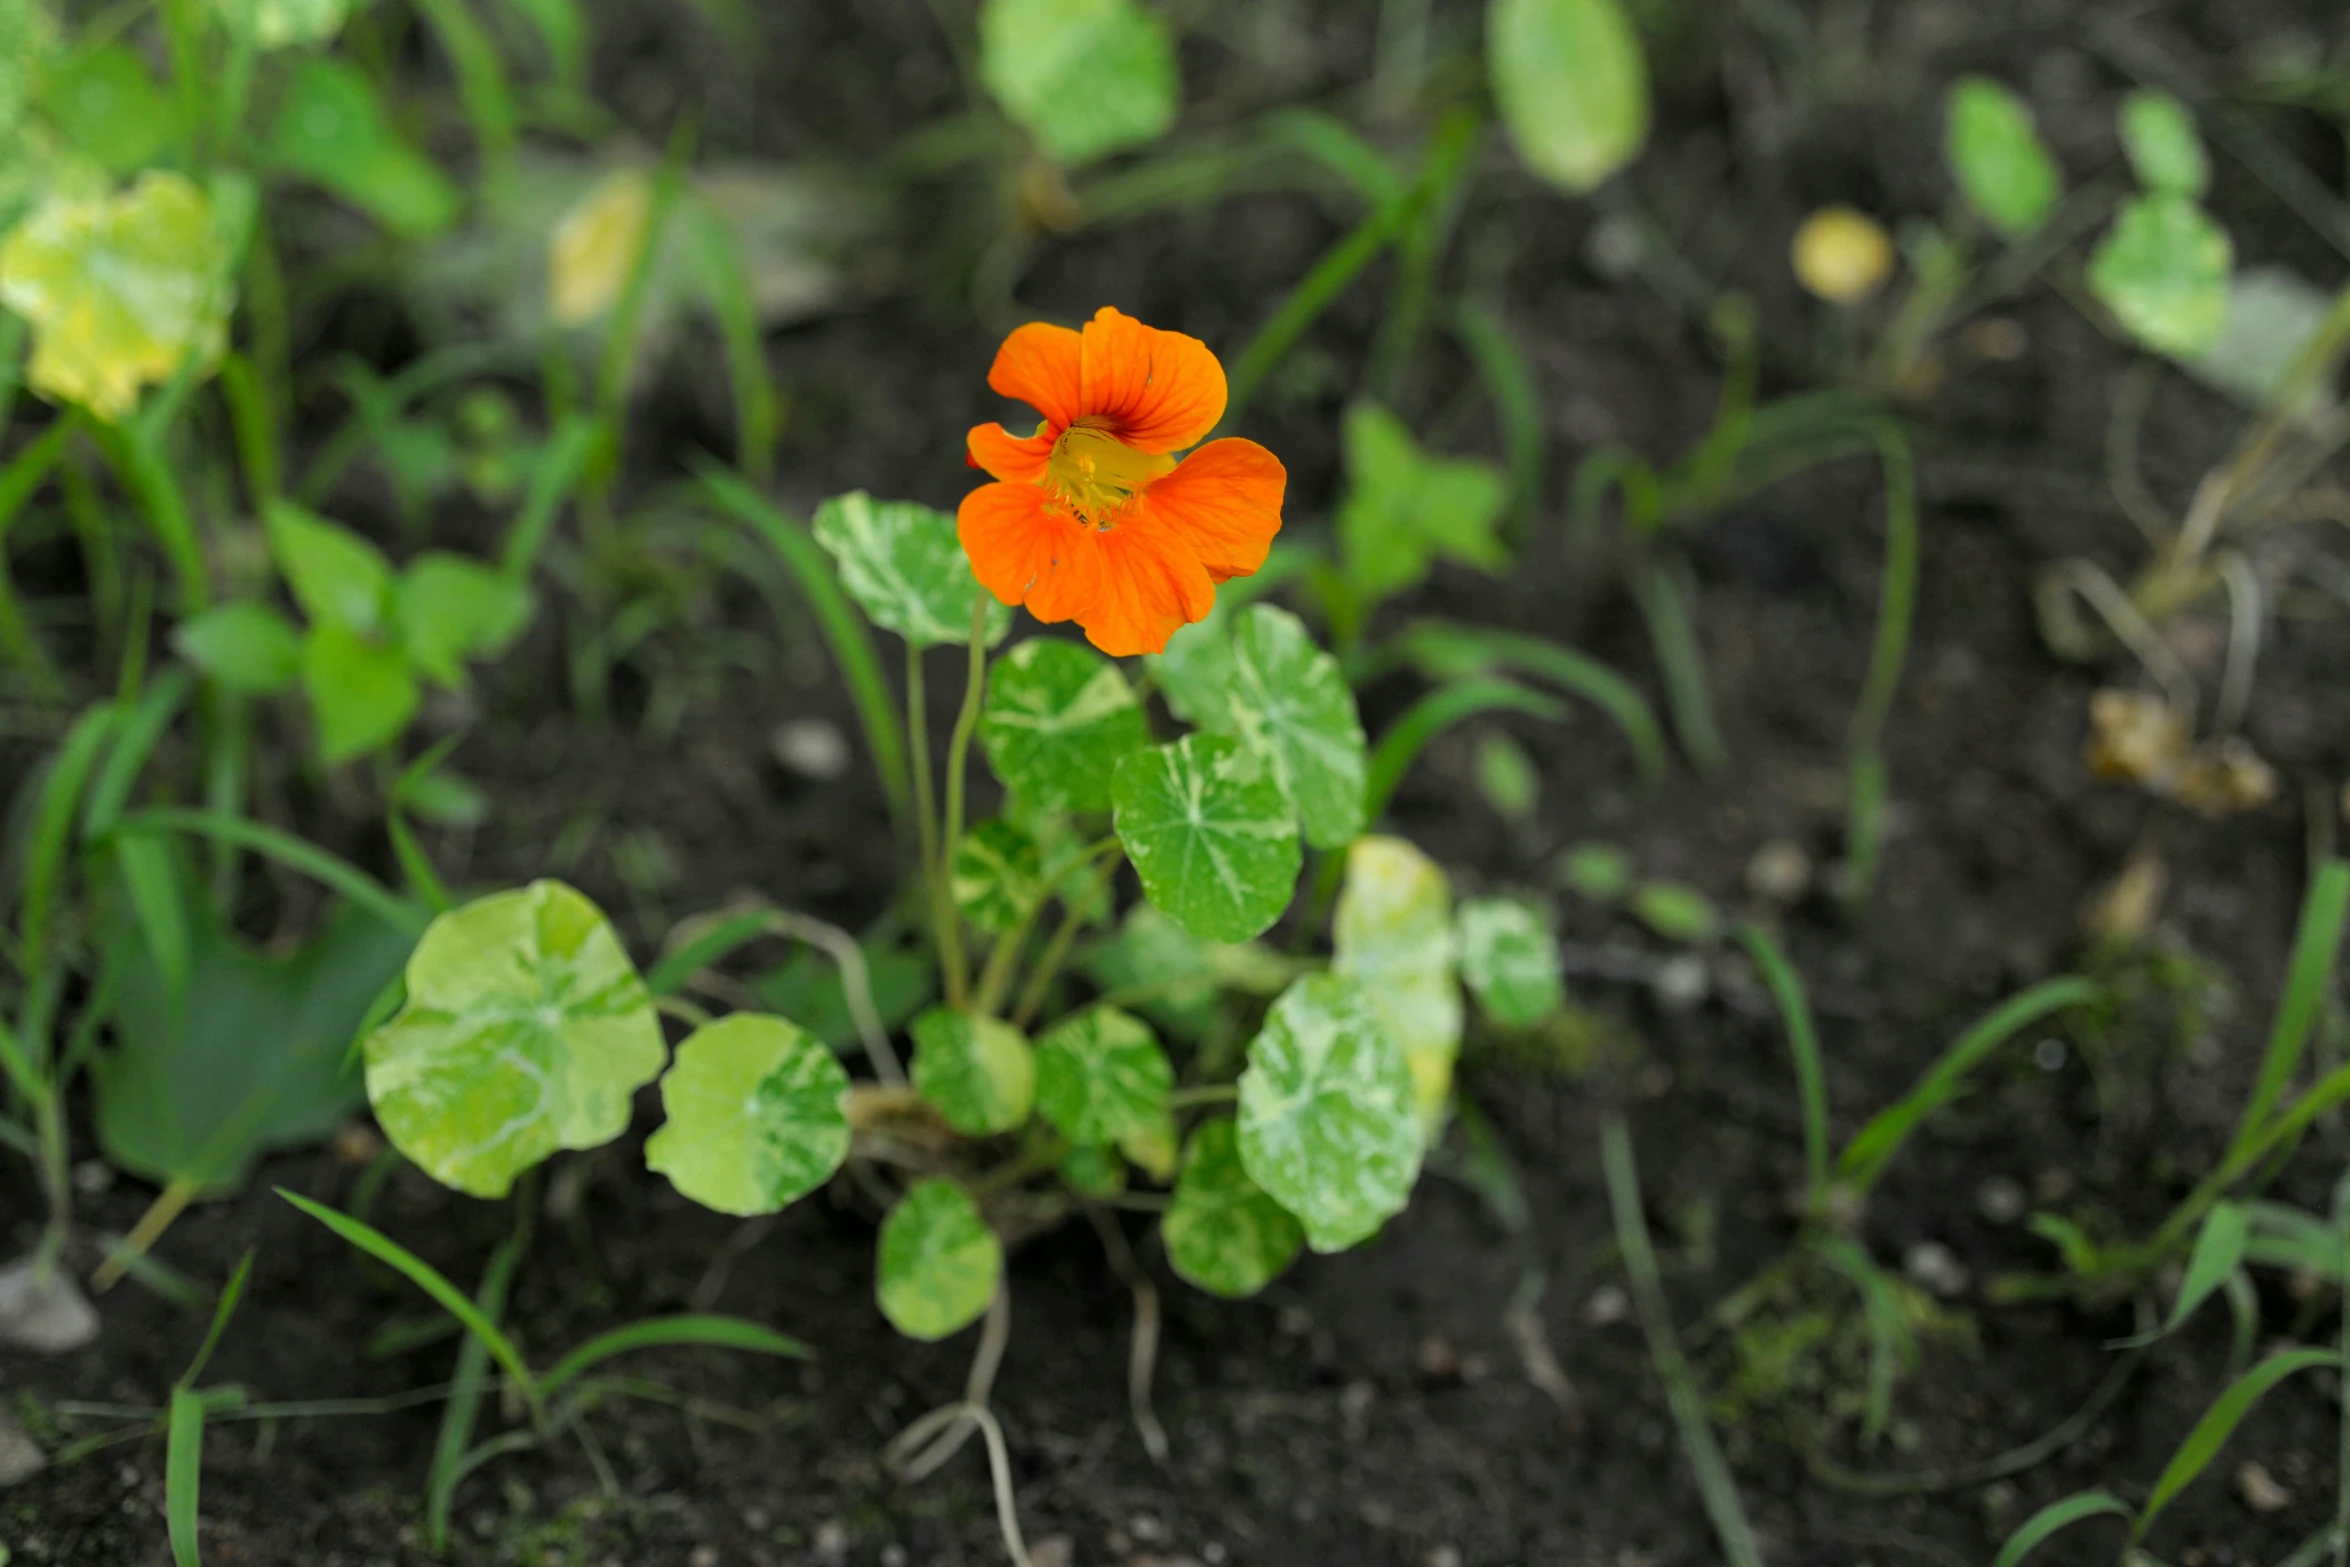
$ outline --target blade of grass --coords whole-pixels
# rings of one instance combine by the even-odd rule
[[[2133,1523],[2132,1544],[2141,1541],[2157,1517],[2211,1462],[2237,1426],[2264,1395],[2282,1381],[2302,1371],[2343,1365],[2342,1357],[2336,1350],[2296,1349],[2275,1353],[2236,1381],[2215,1400],[2167,1464]]]
[[[2132,1517],[2131,1509],[2119,1499],[2103,1491],[2076,1493],[2048,1505],[2032,1516],[2010,1536],[1993,1561],[1992,1567],[2016,1567],[2034,1550],[2056,1534],[2076,1523],[2100,1516]]]
[[[183,1386],[172,1391],[167,1418],[165,1505],[168,1539],[175,1567],[201,1567],[199,1540],[200,1475],[207,1404],[202,1394]]]
[[[532,573],[562,507],[577,488],[596,445],[597,431],[595,420],[575,413],[561,421],[549,440],[532,476],[531,486],[505,540],[500,559],[500,567],[511,579],[526,580]]]
[[[1853,1284],[1861,1296],[1870,1347],[1868,1376],[1862,1433],[1863,1446],[1873,1448],[1890,1423],[1893,1396],[1902,1365],[1915,1354],[1915,1339],[1894,1283],[1861,1246],[1841,1236],[1823,1235],[1813,1241],[1822,1257]]]
[[[717,1347],[789,1358],[808,1358],[813,1352],[799,1341],[739,1318],[711,1315],[681,1315],[630,1324],[595,1337],[564,1355],[541,1378],[542,1391],[552,1399],[561,1389],[600,1362],[620,1354],[646,1348],[681,1346]]]
[[[428,1542],[436,1552],[448,1549],[451,1511],[458,1482],[475,1467],[465,1462],[474,1448],[472,1438],[488,1379],[489,1342],[470,1332],[460,1346],[428,1474],[426,1494]],[[515,1272],[528,1246],[527,1216],[491,1256],[474,1301],[484,1319],[494,1322],[503,1314]]]
[[[2320,865],[2301,909],[2285,986],[2254,1091],[2249,1098],[2230,1152],[2239,1152],[2258,1134],[2280,1101],[2300,1063],[2309,1038],[2328,997],[2346,917],[2350,917],[2350,862],[2331,858]]]
[[[59,897],[67,850],[84,791],[103,747],[115,730],[121,714],[115,704],[105,703],[86,708],[68,732],[41,782],[29,847],[25,859],[17,925],[17,945],[23,966],[29,967],[46,953],[51,912]]]
[[[512,181],[518,136],[516,105],[493,39],[465,0],[417,0],[416,9],[423,15],[456,72],[460,97],[472,126],[483,164],[482,180],[487,199]]]
[[[1445,116],[1424,159],[1418,180],[1417,211],[1399,238],[1395,279],[1372,353],[1368,382],[1373,399],[1392,404],[1434,302],[1438,271],[1461,208],[1483,126],[1476,113],[1457,108]]]
[[[2252,1220],[2247,1205],[2223,1202],[2214,1206],[2204,1220],[2169,1316],[2161,1328],[2110,1344],[2108,1348],[2133,1348],[2153,1342],[2176,1331],[2238,1271],[2246,1256]]]
[[[1837,1164],[1837,1178],[1843,1185],[1865,1194],[1926,1115],[1961,1095],[1969,1075],[1993,1050],[2025,1028],[2050,1014],[2094,1000],[2100,991],[2090,980],[2067,976],[2044,981],[2007,1000],[1961,1034],[1905,1097],[1877,1114],[1847,1144]]]
[[[514,1344],[460,1291],[442,1274],[376,1229],[313,1200],[279,1187],[278,1195],[362,1251],[394,1269],[422,1289],[483,1342],[532,1407],[535,1421],[543,1424],[544,1401],[536,1380]]]
[[[205,1337],[195,1355],[175,1385],[175,1393],[193,1390],[195,1383],[219,1343],[247,1285],[257,1252],[250,1248],[243,1256],[221,1293]]]
[[[1510,510],[1517,540],[1521,546],[1530,538],[1539,513],[1547,455],[1547,431],[1532,369],[1496,313],[1481,303],[1465,299],[1455,304],[1453,329],[1476,366],[1499,417],[1511,487]]]
[[[1668,1402],[1682,1445],[1728,1567],[1763,1567],[1760,1550],[1705,1412],[1702,1394],[1674,1333],[1642,1207],[1637,1171],[1629,1131],[1620,1114],[1611,1113],[1603,1128],[1603,1161],[1616,1235],[1655,1367],[1666,1388]]]
[[[417,905],[401,898],[355,866],[295,836],[264,824],[208,811],[159,806],[125,815],[111,831],[114,836],[197,834],[261,853],[313,878],[397,929],[420,936],[430,919]]]
[[[1775,941],[1761,927],[1746,923],[1737,930],[1738,939],[1753,959],[1780,1014],[1794,1066],[1802,1114],[1806,1173],[1806,1212],[1821,1213],[1828,1195],[1830,1131],[1826,1081],[1816,1028],[1802,980]]]
[[[1518,684],[1497,678],[1473,678],[1455,681],[1423,695],[1383,733],[1370,758],[1366,771],[1365,821],[1377,822],[1397,786],[1426,746],[1443,731],[1467,719],[1488,712],[1513,711],[1556,722],[1565,710],[1551,698]]]
[[[1665,737],[1650,705],[1633,683],[1597,659],[1541,635],[1422,621],[1393,640],[1391,646],[1432,678],[1443,679],[1490,673],[1496,664],[1541,677],[1600,708],[1615,722],[1631,744],[1642,779],[1653,783],[1663,777],[1667,766]]]
[[[704,287],[724,345],[736,416],[736,465],[756,485],[773,481],[774,448],[781,420],[779,395],[767,361],[765,341],[752,293],[746,263],[733,233],[714,211],[696,202],[688,211],[694,243],[702,264]]]
[[[1649,631],[1652,647],[1666,686],[1667,704],[1683,749],[1702,773],[1715,774],[1728,764],[1728,753],[1713,713],[1702,649],[1688,607],[1693,588],[1683,580],[1685,572],[1646,558],[1635,560],[1628,569],[1633,595]]]

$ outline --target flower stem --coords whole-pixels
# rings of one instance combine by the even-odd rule
[[[974,1009],[982,1015],[994,1016],[1011,987],[1015,966],[1048,901],[1064,880],[1089,859],[1121,846],[1115,837],[1107,837],[1059,860],[1039,878],[1040,894],[1014,929],[998,938],[982,974],[974,1000]]]
[[[1060,924],[1023,991],[1020,1002],[1010,1021],[1023,1031],[1031,1025],[1044,1002],[1049,985],[1062,966],[1082,924],[1101,897],[1124,857],[1122,851],[1105,854],[1086,893],[1068,903]]]
[[[938,858],[938,831],[935,783],[931,772],[922,650],[909,644],[906,651],[906,728],[918,842],[919,871],[938,956],[943,965],[946,949],[946,925],[952,914],[952,904]]]
[[[934,895],[938,901],[941,944],[940,956],[950,1006],[963,1007],[969,998],[970,980],[960,921],[954,911],[948,880],[963,830],[967,757],[982,698],[985,683],[987,596],[975,596],[968,660],[968,673],[964,701],[951,737],[947,761],[944,826],[940,855],[933,871]]]

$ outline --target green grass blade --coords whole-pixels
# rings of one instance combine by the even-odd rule
[[[2099,988],[2088,980],[2069,976],[2044,981],[2007,1000],[1960,1035],[1905,1097],[1879,1113],[1846,1145],[1837,1165],[1838,1180],[1861,1194],[1870,1189],[1891,1159],[1926,1116],[1963,1093],[1969,1076],[1985,1057],[2017,1033],[2050,1014],[2095,1000]]]
[[[1420,193],[1416,186],[1412,192],[1381,205],[1325,253],[1295,286],[1233,362],[1228,381],[1228,404],[1217,434],[1236,428],[1253,396],[1311,326],[1416,215]]]
[[[2239,1423],[2268,1391],[2297,1372],[2343,1364],[2336,1350],[2298,1349],[2275,1353],[2230,1385],[2203,1415],[2158,1478],[2136,1520],[2131,1540],[2140,1540],[2167,1505],[2211,1463]]]
[[[902,836],[909,836],[912,821],[904,733],[891,683],[884,675],[871,632],[844,595],[824,553],[805,529],[784,515],[766,497],[714,462],[703,462],[698,469],[705,493],[721,512],[737,519],[775,550],[794,577],[816,616],[855,702],[893,818]]]
[[[254,821],[215,812],[174,807],[160,807],[135,812],[123,818],[113,829],[116,835],[196,834],[258,852],[313,878],[396,929],[420,936],[430,919],[417,905],[399,897],[352,864],[291,834]]]
[[[176,1391],[191,1390],[220,1341],[247,1285],[257,1252],[249,1249],[243,1256],[221,1293],[205,1338],[196,1354],[176,1384]]]
[[[1683,580],[1686,574],[1652,561],[1635,561],[1631,568],[1631,588],[1647,627],[1666,689],[1668,707],[1683,749],[1701,772],[1716,774],[1728,763],[1728,752],[1713,712],[1702,649],[1689,608],[1692,586]]]
[[[544,1407],[537,1382],[515,1345],[445,1276],[376,1229],[324,1205],[280,1187],[276,1193],[362,1251],[407,1277],[479,1338],[537,1411]]]
[[[1635,684],[1599,660],[1543,636],[1430,621],[1420,623],[1393,640],[1397,652],[1435,679],[1489,673],[1494,666],[1512,667],[1521,673],[1541,677],[1598,707],[1614,721],[1634,749],[1636,764],[1645,782],[1661,781],[1667,768],[1666,739],[1652,708]]]
[[[1375,208],[1395,201],[1406,195],[1407,182],[1385,155],[1338,118],[1321,111],[1301,108],[1278,111],[1264,122],[1269,139],[1287,144],[1336,174]]]
[[[1475,364],[1497,411],[1511,490],[1511,512],[1520,544],[1530,537],[1539,514],[1547,459],[1547,429],[1537,385],[1529,364],[1498,315],[1481,303],[1464,299],[1455,306],[1453,329]]]
[[[60,892],[67,851],[84,792],[101,750],[112,734],[120,716],[116,705],[107,702],[84,710],[67,734],[41,782],[24,868],[17,926],[17,946],[27,967],[45,954],[49,921]]]
[[[1894,1283],[1861,1246],[1842,1236],[1820,1236],[1813,1242],[1827,1262],[1853,1284],[1861,1296],[1870,1345],[1868,1377],[1862,1432],[1864,1445],[1874,1446],[1890,1423],[1894,1390],[1902,1367],[1915,1353],[1915,1339]]]
[[[2224,1287],[2245,1261],[2253,1221],[2247,1205],[2225,1202],[2215,1205],[2205,1218],[2169,1316],[2158,1330],[2115,1343],[2114,1348],[2134,1348],[2167,1336],[2182,1326],[2207,1299]]]
[[[165,1506],[168,1537],[175,1567],[202,1567],[198,1535],[199,1523],[200,1475],[207,1405],[204,1396],[184,1386],[173,1389],[167,1419]]]
[[[1830,1132],[1827,1087],[1817,1033],[1803,982],[1775,941],[1762,928],[1750,924],[1739,927],[1738,938],[1754,961],[1779,1012],[1787,1037],[1797,1082],[1802,1113],[1806,1171],[1806,1211],[1819,1213],[1828,1192]]]
[[[2285,986],[2253,1094],[2247,1104],[2230,1153],[2242,1150],[2257,1136],[2281,1099],[2299,1065],[2311,1033],[2328,997],[2346,916],[2350,916],[2350,862],[2329,858],[2319,866],[2301,910]]]
[[[683,946],[659,959],[644,977],[647,990],[656,997],[676,994],[694,975],[751,942],[775,933],[772,918],[764,912],[738,915],[722,919],[701,931]]]
[[[1377,822],[1397,786],[1426,746],[1440,733],[1458,723],[1487,712],[1514,711],[1555,722],[1565,711],[1551,698],[1510,681],[1493,678],[1469,678],[1452,682],[1422,696],[1383,733],[1368,762],[1365,792],[1365,821]]]
[[[195,685],[193,671],[174,665],[152,682],[125,718],[92,787],[82,816],[82,833],[85,838],[99,836],[118,821],[140,776],[161,738],[182,709]]]
[[[1706,1416],[1702,1394],[1674,1333],[1644,1215],[1630,1134],[1620,1115],[1611,1114],[1603,1127],[1603,1162],[1617,1239],[1657,1372],[1665,1385],[1670,1409],[1706,1510],[1729,1567],[1762,1567],[1761,1554],[1726,1462]]]
[[[1848,743],[1856,754],[1880,752],[1883,731],[1897,693],[1911,637],[1920,565],[1920,536],[1914,467],[1909,441],[1896,422],[1881,418],[1871,423],[1870,432],[1879,453],[1886,495],[1887,538],[1877,624],[1862,692],[1848,730]]]
[[[717,1347],[789,1358],[808,1358],[813,1352],[799,1341],[739,1318],[714,1315],[681,1315],[630,1324],[595,1337],[564,1355],[541,1379],[542,1391],[552,1399],[562,1388],[599,1363],[614,1356],[644,1348],[683,1346]]]
[[[707,295],[725,349],[736,418],[736,466],[756,484],[770,483],[774,470],[774,447],[781,421],[781,403],[767,359],[765,341],[744,256],[732,230],[709,208],[697,203],[687,213]]]
[[[1382,403],[1393,403],[1433,305],[1439,269],[1459,215],[1482,129],[1478,115],[1458,108],[1444,117],[1424,158],[1418,180],[1418,209],[1398,242],[1398,259],[1388,304],[1375,340],[1367,379],[1371,397]]]
[[[596,445],[597,427],[594,420],[576,413],[561,422],[550,438],[534,470],[529,491],[507,535],[500,556],[501,569],[518,580],[530,577],[564,503],[577,488]]]
[[[2333,1558],[2336,1567],[2350,1565],[2350,1398],[2339,1399],[2337,1503],[2334,1524]],[[2350,1171],[2346,1171],[2334,1190],[2332,1220],[2338,1243],[2336,1252],[2337,1276],[2350,1290]],[[2340,1366],[2350,1370],[2350,1300],[2345,1301],[2340,1312],[2337,1344]]]
[[[466,1462],[475,1450],[472,1437],[487,1384],[489,1344],[477,1334],[468,1334],[460,1347],[428,1474],[426,1492],[427,1541],[436,1552],[448,1549],[451,1511],[458,1483],[477,1465]],[[484,1318],[494,1322],[504,1311],[513,1279],[526,1248],[526,1237],[518,1233],[500,1244],[493,1253],[474,1301]]]
[[[2048,1505],[2032,1516],[2009,1537],[1992,1563],[1992,1567],[2016,1567],[2035,1549],[2059,1532],[2081,1521],[2100,1516],[2132,1517],[2130,1508],[2119,1499],[2102,1490],[2075,1494]]]
[[[417,0],[417,7],[448,56],[458,79],[459,95],[472,126],[484,166],[484,185],[494,187],[511,179],[518,137],[516,104],[504,68],[490,34],[466,0]]]

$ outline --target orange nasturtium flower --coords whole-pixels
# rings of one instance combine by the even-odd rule
[[[1035,406],[1044,419],[1026,440],[993,423],[970,430],[967,459],[997,480],[967,495],[958,512],[959,537],[980,582],[1003,603],[1026,606],[1041,622],[1077,621],[1095,646],[1114,656],[1161,652],[1172,632],[1210,612],[1217,583],[1258,571],[1280,526],[1286,470],[1263,446],[1241,439],[1215,440],[1180,460],[1174,454],[1207,436],[1224,414],[1226,375],[1212,352],[1195,337],[1151,328],[1106,306],[1080,332],[1040,322],[1018,328],[1003,343],[988,377],[991,389]]]

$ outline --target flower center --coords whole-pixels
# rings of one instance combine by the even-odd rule
[[[1078,423],[1065,430],[1056,442],[1047,462],[1049,483],[1080,519],[1099,529],[1109,528],[1135,495],[1176,466],[1174,457],[1145,453],[1130,446],[1106,429]]]

